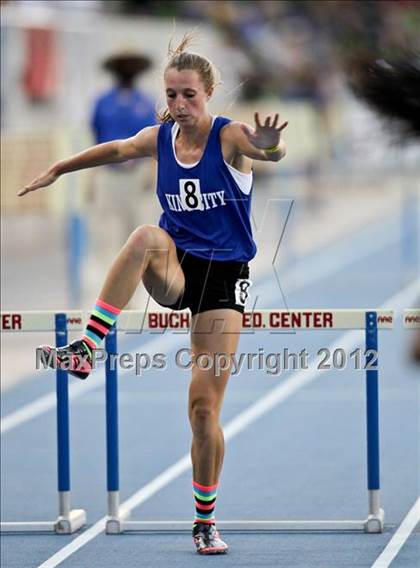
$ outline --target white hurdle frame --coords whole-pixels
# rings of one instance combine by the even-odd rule
[[[420,309],[414,308],[410,308],[412,309],[405,309],[404,312],[404,327],[407,329],[420,329]]]
[[[368,533],[381,533],[384,528],[384,511],[380,505],[379,450],[378,364],[371,361],[373,355],[366,355],[366,362],[373,364],[366,372],[367,414],[368,480],[368,515],[366,519],[358,520],[217,520],[218,527],[226,531],[239,532],[335,531],[362,531]],[[309,309],[307,310],[262,310],[244,313],[243,320],[244,330],[264,330],[281,331],[301,329],[365,329],[366,351],[372,350],[377,353],[378,341],[378,329],[392,329],[394,321],[393,310],[319,310]],[[180,521],[157,520],[153,521],[128,520],[130,512],[122,512],[120,508],[119,480],[118,421],[118,383],[117,370],[107,365],[106,372],[107,444],[107,465],[108,513],[106,527],[106,534],[120,534],[126,532],[191,532],[192,520]],[[143,330],[185,329],[189,327],[189,316],[180,312],[171,312],[166,321],[166,326],[159,327],[157,312],[146,313],[135,311],[128,311],[118,320],[117,327],[112,328],[106,339],[106,348],[108,355],[117,353],[117,331],[126,331],[131,332]]]
[[[254,532],[313,531],[363,531],[369,533],[382,533],[384,526],[384,512],[380,505],[379,461],[378,367],[377,360],[366,372],[368,471],[368,517],[362,520],[248,520],[218,520],[218,526],[226,531]],[[251,332],[259,330],[284,332],[301,329],[318,329],[365,330],[366,350],[377,351],[378,329],[393,329],[394,317],[392,310],[354,310],[349,309],[319,310],[315,309],[283,310],[272,309],[246,312],[243,317],[243,330]],[[106,534],[119,534],[130,531],[143,532],[191,531],[191,520],[181,521],[129,521],[120,509],[119,482],[118,427],[118,389],[116,368],[110,368],[108,356],[106,368],[107,446],[108,515],[106,525]],[[57,334],[57,345],[63,345],[67,338],[67,331],[81,331],[86,318],[82,311],[60,312],[20,312],[1,313],[2,332],[29,331],[61,331],[60,341]],[[106,340],[107,354],[117,353],[117,331],[136,332],[149,331],[162,332],[166,330],[189,330],[190,316],[188,312],[144,312],[132,310],[121,312],[116,327],[111,328]],[[54,531],[63,534],[69,534],[84,524],[87,519],[84,510],[70,510],[70,493],[59,489],[59,516],[56,522],[1,523],[1,532],[32,531]],[[57,374],[57,384],[67,383],[67,372],[59,371],[62,375]],[[418,322],[420,310],[405,310]],[[59,314],[61,323],[56,319]],[[58,380],[59,375],[65,380]],[[371,362],[367,356],[366,362]]]
[[[57,368],[56,373],[56,385],[57,407],[56,411],[57,427],[57,465],[58,499],[58,516],[56,520],[50,521],[26,521],[0,522],[0,533],[39,533],[72,534],[81,528],[86,524],[86,512],[82,509],[71,509],[70,474],[70,444],[69,419],[68,373]],[[60,347],[68,344],[68,337],[67,330],[70,324],[73,330],[83,330],[81,312],[74,312],[73,315],[57,312],[31,312],[5,313],[1,312],[1,332],[54,331],[56,336],[56,345]]]

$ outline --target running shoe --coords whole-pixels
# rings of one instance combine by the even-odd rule
[[[40,347],[48,363],[51,368],[57,368],[68,371],[72,375],[80,379],[86,379],[92,370],[92,360],[89,352],[84,342],[80,340],[77,340],[63,347],[56,348],[46,345]]]
[[[197,552],[202,555],[221,554],[225,554],[228,550],[228,546],[225,542],[221,540],[219,533],[216,528],[215,524],[197,523],[193,527],[193,539]]]

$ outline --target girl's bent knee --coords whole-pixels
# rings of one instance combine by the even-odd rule
[[[152,225],[143,225],[134,230],[128,239],[126,244],[126,248],[129,254],[136,259],[143,258],[149,254],[150,255],[163,252],[165,251],[165,245],[168,249],[168,244],[162,237],[161,230],[159,227]]]

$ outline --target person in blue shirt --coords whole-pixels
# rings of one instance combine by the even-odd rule
[[[74,375],[85,379],[91,370],[91,352],[98,347],[141,281],[156,301],[175,310],[189,308],[192,314],[190,331],[193,360],[188,412],[192,433],[193,494],[195,499],[193,537],[197,552],[201,554],[227,553],[228,546],[220,537],[215,524],[214,510],[224,454],[224,439],[219,420],[224,393],[230,374],[230,363],[217,375],[211,361],[219,354],[234,354],[237,348],[250,281],[248,263],[256,253],[249,217],[252,192],[252,160],[279,162],[285,154],[285,145],[280,135],[288,122],[280,123],[278,114],[263,121],[255,112],[255,128],[221,117],[212,117],[207,106],[217,82],[216,72],[210,60],[185,50],[189,40],[187,36],[177,49],[171,52],[164,74],[167,109],[161,116],[161,124],[143,129],[131,138],[98,145],[54,165],[22,190],[19,195],[50,185],[63,173],[140,157],[153,157],[158,163],[157,193],[163,212],[158,225],[142,225],[132,233],[111,266],[82,338],[63,348],[55,350],[58,365],[69,365]],[[47,357],[55,348],[44,345],[43,350]],[[208,361],[200,364],[203,355]]]
[[[135,228],[147,221],[147,213],[155,207],[155,201],[149,190],[153,187],[154,172],[151,164],[142,160],[131,160],[121,163],[111,163],[106,167],[95,170],[89,178],[86,213],[89,232],[87,265],[89,269],[84,271],[84,290],[87,297],[96,291],[100,283],[98,277],[102,272],[102,267],[110,264],[120,248],[120,243],[124,241]],[[116,140],[130,138],[146,127],[155,125],[157,120],[154,100],[146,94],[143,88],[138,86],[138,79],[151,68],[152,62],[148,57],[133,51],[126,50],[114,54],[103,61],[102,68],[112,76],[113,86],[98,96],[94,102],[90,123],[95,144],[101,144]],[[133,203],[140,200],[148,205],[143,207],[133,207]],[[145,300],[145,294],[141,291],[135,300]]]
[[[95,101],[91,121],[92,130],[97,144],[103,143],[118,139],[124,139],[133,136],[142,129],[157,124],[154,101],[136,86],[136,81],[139,76],[151,67],[151,61],[148,57],[129,51],[124,51],[116,54],[106,59],[103,64],[103,68],[112,74],[115,84],[112,88],[101,94]]]

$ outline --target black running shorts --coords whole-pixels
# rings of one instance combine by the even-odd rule
[[[243,314],[249,293],[248,289],[252,283],[249,279],[249,268],[248,263],[233,261],[222,261],[202,259],[177,248],[177,255],[185,276],[185,289],[183,295],[172,305],[164,305],[174,310],[182,310],[187,308],[191,310],[192,315],[214,309],[233,309]]]

